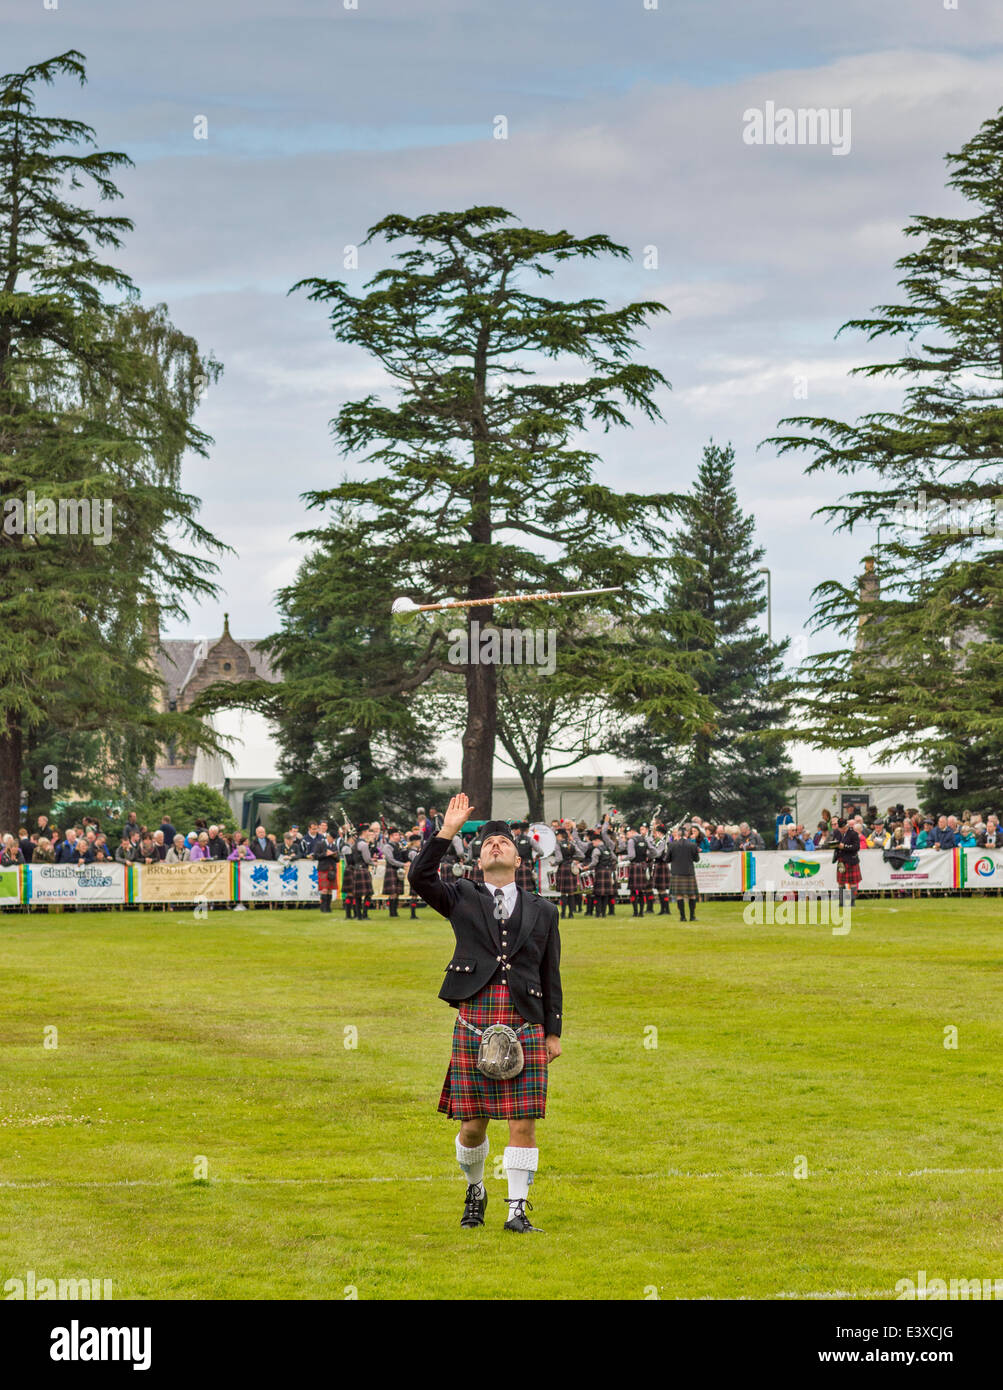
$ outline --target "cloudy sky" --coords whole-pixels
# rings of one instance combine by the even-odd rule
[[[226,373],[204,402],[198,421],[217,441],[210,462],[191,461],[184,484],[203,501],[202,522],[237,551],[222,564],[220,600],[192,608],[167,636],[218,635],[227,608],[235,635],[260,638],[275,629],[274,590],[292,579],[302,553],[290,536],[310,521],[298,494],[364,470],[338,456],[327,427],[342,401],[380,384],[372,362],[330,338],[322,309],[286,292],[302,276],[344,277],[342,251],[383,215],[500,203],[530,226],[609,235],[632,249],[631,264],[589,264],[566,287],[612,300],[661,299],[671,311],[644,337],[642,355],[673,383],[660,402],[665,422],[595,438],[605,482],[640,490],[685,489],[707,439],[735,444],[739,498],[754,515],[774,580],[774,633],[818,645],[805,631],[812,587],[823,577],[855,573],[870,536],[836,537],[813,510],[840,495],[840,480],[801,477],[801,464],[756,446],[790,413],[852,415],[898,401],[898,391],[846,377],[875,351],[839,325],[896,296],[894,260],[907,248],[900,231],[912,214],[958,210],[944,183],[943,154],[957,149],[999,105],[1003,91],[1003,8],[997,0],[843,0],[837,5],[786,0],[601,0],[356,0],[173,0],[168,5],[109,0],[0,0],[1,67],[9,72],[73,47],[87,55],[88,87],[61,82],[39,104],[93,124],[101,147],[125,150],[136,162],[119,180],[135,228],[120,259],[148,300],[165,300],[175,321],[223,361]],[[850,110],[849,147],[746,144],[743,112],[767,105]],[[382,265],[382,250],[362,251],[358,286]],[[507,118],[508,139],[494,139],[496,116]],[[657,268],[644,268],[644,247],[657,248]],[[807,379],[807,401],[795,400],[796,379]],[[208,139],[194,139],[197,118],[206,119]]]

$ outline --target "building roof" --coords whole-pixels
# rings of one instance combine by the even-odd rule
[[[167,702],[177,701],[208,652],[215,643],[207,638],[193,639],[160,639],[157,655],[158,665],[165,683]],[[257,640],[253,639],[234,639],[247,653],[249,659],[261,679],[272,682],[278,682],[280,677]]]

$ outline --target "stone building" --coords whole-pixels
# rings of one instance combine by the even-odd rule
[[[255,679],[275,682],[280,679],[255,639],[234,639],[229,630],[228,614],[224,614],[223,634],[217,639],[165,639],[155,636],[154,649],[163,685],[159,705],[160,710],[185,711],[208,686],[220,681],[234,682]],[[172,746],[163,748],[155,769],[155,783],[159,787],[188,785],[193,779],[195,757],[181,758]]]

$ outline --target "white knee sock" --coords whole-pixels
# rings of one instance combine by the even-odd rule
[[[508,1200],[523,1199],[528,1197],[529,1186],[538,1164],[539,1152],[538,1148],[531,1148],[507,1146],[504,1152],[504,1164],[508,1178]]]
[[[485,1164],[489,1149],[489,1142],[486,1137],[480,1146],[470,1148],[463,1146],[457,1136],[456,1143],[456,1154],[458,1163],[467,1179],[469,1185],[482,1185],[483,1181]]]

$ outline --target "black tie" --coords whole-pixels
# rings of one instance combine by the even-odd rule
[[[506,921],[507,917],[504,906],[504,891],[499,888],[494,890],[495,906],[495,917],[500,923]]]

